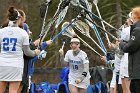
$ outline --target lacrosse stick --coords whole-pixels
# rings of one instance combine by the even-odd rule
[[[92,23],[89,24],[89,22],[85,21],[91,26],[92,29],[94,29],[95,34],[102,48],[102,50],[103,48],[105,52],[103,53],[107,52],[107,51],[101,38],[97,28],[93,25],[93,26],[90,25]],[[91,12],[92,4],[91,7],[87,0],[78,0],[80,1],[79,4]],[[90,18],[93,19],[92,15],[89,13],[87,13]],[[78,2],[77,1],[77,3],[78,3]]]
[[[101,18],[102,19],[98,6],[97,7],[98,0],[93,0],[93,2],[95,6],[98,13],[100,19]],[[109,45],[110,45],[110,41],[106,32],[105,35]],[[103,22],[102,20],[101,22],[102,26],[104,30],[106,30],[105,27],[104,23]]]
[[[105,30],[100,26],[94,22],[90,20],[92,19],[88,18],[83,14],[82,13],[82,17],[84,17],[86,22],[87,21],[88,21],[94,25],[96,25],[96,27],[105,32],[113,38],[113,39],[118,40],[117,37],[114,36],[114,35],[109,32]]]
[[[105,51],[104,53],[105,55],[107,51],[103,42],[98,31],[98,30],[95,25],[92,26],[90,25],[91,23],[87,21],[87,22],[91,27],[94,31],[97,38],[103,50]],[[91,13],[92,9],[92,4],[88,3],[88,1],[86,0],[82,1],[84,0],[81,0],[80,4],[81,3],[85,8],[86,6],[86,10],[87,8]],[[92,15],[88,13],[87,16],[89,18],[93,20],[93,19]]]
[[[81,38],[76,34],[71,26],[69,26],[64,33],[61,34],[64,35],[65,35],[71,38],[75,35],[80,39],[83,43],[84,44],[88,47],[95,53],[99,56],[101,57],[101,54],[99,53],[88,44]],[[62,25],[62,29],[66,27],[69,23],[70,22],[64,22]]]
[[[68,25],[64,27],[61,31],[62,32],[60,32],[51,40],[55,41],[61,34],[65,32],[68,27],[73,23],[80,18],[81,18],[81,14],[79,14],[76,18],[72,19],[70,23],[68,24],[66,24]]]
[[[77,6],[78,6],[86,11],[86,13],[90,14],[99,20],[103,22],[110,27],[116,30],[117,32],[118,30],[118,29],[114,27],[101,18],[100,18],[96,15],[90,11],[86,8],[88,6],[82,6],[87,4],[85,4],[81,5],[81,2],[80,4],[79,0],[72,0],[71,3],[72,5]],[[83,2],[82,3],[85,1],[83,0]]]
[[[42,33],[44,30],[44,28],[46,23],[46,19],[48,8],[48,7],[51,3],[51,0],[46,0],[48,1],[44,4],[42,4],[42,7],[40,9],[40,13],[42,18],[44,18],[43,21],[43,23],[41,31]],[[45,14],[44,12],[45,9]]]
[[[117,37],[116,37],[112,34],[109,32],[105,30],[100,26],[94,22],[88,17],[86,15],[84,11],[83,11],[81,16],[87,21],[91,22],[92,24],[96,25],[96,27],[105,32],[109,34],[107,35],[110,35],[113,39],[118,40]],[[73,9],[78,12],[80,10],[78,10],[74,8]],[[72,3],[77,4],[75,2]],[[76,6],[76,5],[75,4],[75,6]],[[120,32],[120,29],[119,30]]]
[[[46,2],[40,5],[40,14],[41,18],[45,18],[46,14],[47,16],[48,6],[53,2],[50,0],[46,0]]]
[[[90,27],[94,30],[96,36],[103,50],[106,51],[104,53],[105,55],[107,51],[103,42],[101,38],[97,28],[96,29],[96,25],[92,25],[92,23],[90,23],[90,22],[86,20],[86,21]],[[87,6],[89,11],[92,11],[92,4],[89,4],[87,0],[85,3],[86,3],[86,7]],[[93,19],[92,15],[90,15],[89,12],[86,16],[87,18],[92,19]]]
[[[101,46],[104,50],[106,53],[107,51],[101,38],[97,28],[96,25],[93,24],[86,20],[85,20],[88,24],[93,30],[94,31],[97,38]]]
[[[64,41],[62,46],[61,49],[63,49],[65,44],[65,41]]]
[[[90,35],[89,32],[89,26],[80,20],[77,20],[76,22],[72,24],[76,29],[84,35],[91,39],[99,48],[105,55],[106,53],[97,43]]]
[[[64,1],[61,0],[60,4],[59,2],[59,6],[55,14],[51,20],[45,28],[40,34],[40,40],[38,48],[39,47],[40,49],[41,44],[45,38],[47,34],[50,29],[50,28],[58,18],[58,16],[65,7],[69,5],[70,1],[71,0],[62,0]]]
[[[64,20],[66,14],[69,7],[70,6],[66,6],[65,9],[64,8],[58,16],[57,20],[55,22],[55,26],[53,31],[52,32],[51,38],[52,38],[55,32],[55,31],[63,20]]]

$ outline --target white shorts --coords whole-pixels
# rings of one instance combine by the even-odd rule
[[[120,65],[120,76],[121,78],[128,77],[129,77],[128,72],[128,64],[129,63],[125,62],[122,61]]]
[[[23,72],[23,68],[12,67],[6,66],[0,66],[0,81],[22,81]]]
[[[76,83],[74,78],[69,75],[69,84],[73,85],[79,88],[82,88],[87,89],[87,88],[90,84],[90,79],[86,77],[82,82],[78,84]]]
[[[116,72],[114,70],[113,73],[112,79],[110,85],[110,87],[115,88],[116,84]],[[121,79],[119,75],[119,79],[118,84],[121,84]]]
[[[116,84],[116,72],[114,70],[113,73],[112,79],[110,85],[110,87],[115,88]]]

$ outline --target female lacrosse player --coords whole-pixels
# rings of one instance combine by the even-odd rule
[[[119,56],[116,52],[115,54],[115,59],[113,60],[109,60],[108,63],[114,64],[114,67],[112,67],[113,69],[113,74],[112,79],[110,85],[110,93],[122,93],[120,89],[117,89],[120,87],[119,83],[120,85],[120,81],[119,76],[120,78],[119,74],[120,70],[120,63],[121,61]],[[115,46],[115,44],[111,43],[107,46],[111,49],[113,49]],[[102,56],[101,59],[102,61],[107,62],[107,60],[106,56]],[[116,41],[116,43],[117,43],[117,42]]]
[[[71,40],[70,44],[71,50],[68,50],[66,54],[65,55],[64,61],[69,63],[70,68],[69,77],[69,88],[71,93],[86,93],[86,89],[90,83],[89,65],[89,61],[87,55],[84,51],[80,50],[80,41],[77,37],[73,37]],[[60,50],[61,52],[63,51],[61,50]]]
[[[122,85],[123,93],[130,93],[130,88],[129,90],[130,85],[130,81],[128,73],[128,53],[124,53],[121,58],[120,71],[120,75],[122,83]],[[131,14],[133,13],[130,12],[125,24],[123,30],[122,28],[121,36],[121,40],[126,41],[127,42],[130,38],[130,26],[132,23],[131,18]]]
[[[23,76],[22,80],[21,85],[18,91],[20,93],[27,93],[29,84],[28,70],[29,60],[33,59],[31,58],[33,57],[29,57],[25,55],[24,56],[24,67]],[[40,40],[38,39],[33,42],[32,41],[31,34],[32,32],[30,30],[28,25],[27,24],[26,22],[25,24],[26,19],[26,15],[24,11],[20,9],[18,9],[19,14],[20,13],[22,21],[22,23],[20,27],[24,29],[28,34],[30,38],[29,37],[30,41],[29,39],[30,43],[30,46],[31,50],[37,49],[35,48],[37,47]],[[42,48],[45,49],[43,47],[45,47],[52,44],[52,40],[48,40],[48,41],[43,42],[43,46]]]
[[[22,24],[22,20],[20,14],[14,7],[10,7],[8,11],[8,18],[9,22],[8,26],[1,29],[0,32],[0,42],[1,46],[0,61],[0,93],[4,93],[7,84],[9,81],[9,93],[17,93],[17,91],[19,87],[21,80],[22,80],[23,70],[24,63],[23,58],[23,50],[26,55],[33,57],[40,54],[40,50],[37,49],[33,51],[29,49],[29,38],[28,34],[22,29],[18,26]]]

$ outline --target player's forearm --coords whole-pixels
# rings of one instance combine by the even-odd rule
[[[27,56],[33,57],[36,56],[36,52],[30,49],[29,45],[24,45],[23,48],[24,54]]]
[[[87,76],[89,69],[89,63],[86,63],[85,65],[84,63],[84,67],[81,77],[78,78],[81,79],[83,81],[86,76],[87,78]]]
[[[60,61],[63,67],[68,66],[68,62],[65,62],[64,59],[64,55],[60,55]]]

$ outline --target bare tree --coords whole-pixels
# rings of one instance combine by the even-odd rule
[[[117,17],[116,15],[117,19],[117,22],[116,27],[119,28],[122,24],[122,13],[121,4],[121,0],[116,0],[116,7]]]

